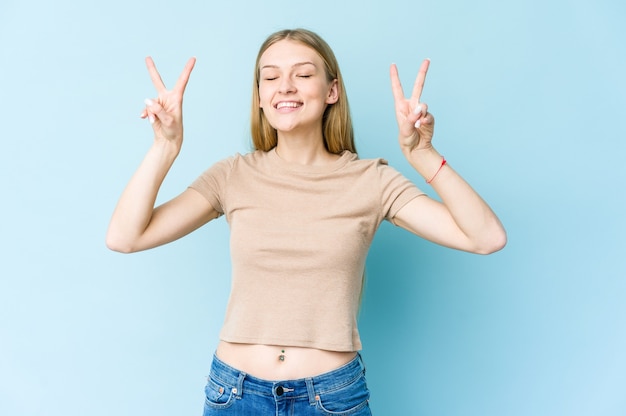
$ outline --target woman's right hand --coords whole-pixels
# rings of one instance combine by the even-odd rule
[[[155,140],[165,140],[170,143],[175,145],[179,151],[182,144],[183,136],[182,107],[183,95],[191,73],[196,61],[195,57],[188,60],[173,89],[167,90],[151,57],[146,57],[146,64],[153,84],[158,94],[155,99],[145,99],[146,106],[139,117],[144,118],[148,118],[153,128],[155,136]]]
[[[158,96],[147,103],[141,117],[150,119],[156,139],[124,190],[113,213],[106,236],[106,245],[113,250],[126,253],[144,250],[171,242],[191,232],[219,215],[208,200],[193,188],[188,188],[175,198],[155,208],[154,205],[161,185],[177,155],[183,140],[182,105],[184,91],[195,63],[195,58],[191,58],[185,66],[173,89],[168,91],[162,81],[152,59],[148,56],[146,63]]]

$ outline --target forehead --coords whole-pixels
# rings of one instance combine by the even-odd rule
[[[289,67],[298,64],[309,62],[318,67],[323,67],[323,61],[317,52],[312,48],[299,42],[284,39],[275,43],[265,50],[261,56],[259,62],[259,69],[266,66],[277,67]]]

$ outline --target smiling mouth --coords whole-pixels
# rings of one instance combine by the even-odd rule
[[[284,102],[280,102],[275,105],[275,108],[279,110],[285,108],[297,108],[303,105],[299,102],[287,101],[282,101]]]

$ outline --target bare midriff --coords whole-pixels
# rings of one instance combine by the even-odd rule
[[[316,376],[336,369],[351,361],[356,356],[357,352],[341,352],[299,347],[232,343],[220,341],[216,353],[218,358],[225,363],[252,376],[267,380],[293,380]]]

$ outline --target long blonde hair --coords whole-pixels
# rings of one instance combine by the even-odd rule
[[[338,154],[345,150],[356,153],[353,130],[348,101],[342,76],[335,56],[331,48],[320,36],[313,32],[305,29],[286,29],[274,33],[267,38],[260,48],[255,65],[252,100],[251,121],[251,127],[252,143],[255,150],[269,151],[277,145],[277,132],[269,123],[260,106],[259,88],[260,72],[259,64],[262,54],[271,46],[281,40],[289,40],[301,43],[315,50],[323,60],[328,83],[336,79],[339,91],[339,97],[336,103],[328,105],[323,116],[322,123],[323,136],[326,149],[332,153]]]

